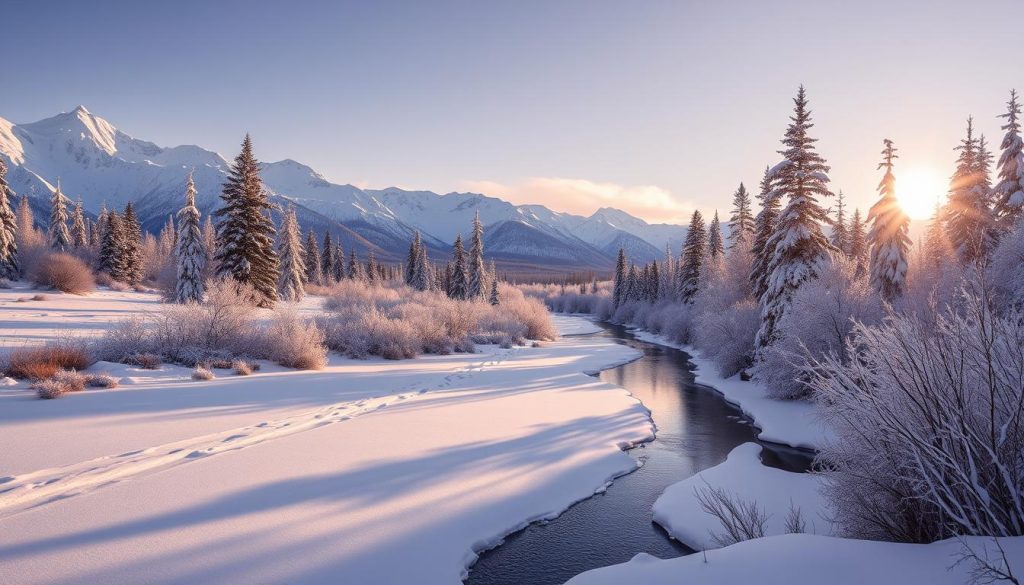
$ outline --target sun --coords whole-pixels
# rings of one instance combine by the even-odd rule
[[[912,219],[924,219],[930,217],[934,212],[936,203],[946,196],[948,184],[941,174],[932,169],[925,167],[914,167],[896,175],[896,190],[897,198],[904,212]]]

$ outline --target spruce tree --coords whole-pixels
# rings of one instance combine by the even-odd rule
[[[196,190],[192,174],[190,173],[187,180],[184,206],[177,212],[179,231],[175,254],[177,261],[177,277],[175,293],[175,301],[179,303],[201,302],[204,294],[204,274],[207,257],[207,253],[200,224],[200,213],[195,204]]]
[[[116,211],[109,211],[104,222],[104,230],[102,236],[99,262],[101,270],[107,273],[113,280],[123,282],[127,280],[126,274],[128,266],[125,256],[125,233],[122,219]]]
[[[951,243],[962,264],[972,264],[984,258],[993,245],[991,240],[993,223],[989,203],[989,196],[984,185],[985,179],[983,170],[986,165],[980,147],[980,142],[973,134],[973,118],[968,118],[966,138],[955,148],[959,153],[956,170],[951,181],[946,218],[946,223]]]
[[[379,276],[379,268],[376,262],[375,256],[372,250],[370,250],[367,255],[367,259],[365,271],[367,281],[371,283],[376,282]]]
[[[123,278],[124,282],[133,285],[140,284],[144,273],[142,262],[142,234],[141,225],[139,221],[132,202],[127,202],[122,219],[123,243],[122,253],[124,265]]]
[[[72,215],[72,221],[70,233],[72,244],[73,249],[83,249],[87,247],[89,242],[83,206],[81,199],[78,199],[75,204]]]
[[[1021,108],[1016,91],[1011,89],[1010,99],[1007,105],[1007,112],[999,116],[1007,121],[1000,128],[1006,132],[1000,146],[1002,152],[997,164],[999,183],[994,187],[995,213],[1001,226],[1005,230],[1012,229],[1024,213],[1024,141],[1022,143],[1020,118]]]
[[[868,255],[869,250],[866,233],[865,223],[863,222],[859,208],[855,209],[850,223],[849,242],[849,258],[855,261],[856,265],[856,274],[859,276],[864,274],[867,269]]]
[[[827,186],[829,168],[822,157],[816,152],[814,144],[817,140],[809,136],[808,132],[813,126],[804,88],[800,86],[794,102],[794,112],[782,142],[786,148],[778,152],[785,158],[775,169],[774,184],[779,194],[787,197],[787,205],[779,217],[776,228],[766,246],[771,252],[767,273],[767,288],[762,296],[762,323],[757,335],[756,347],[760,349],[771,345],[777,338],[777,323],[788,310],[794,293],[805,283],[816,278],[829,260],[832,249],[820,226],[829,221],[824,209],[818,204],[818,198],[832,196]]]
[[[733,197],[733,207],[728,224],[729,228],[729,245],[730,249],[741,243],[753,241],[755,231],[755,221],[752,213],[750,196],[742,182]]]
[[[720,221],[716,210],[709,228],[708,235],[708,256],[712,261],[716,261],[724,255],[724,246],[721,231]]]
[[[927,266],[935,271],[940,270],[949,260],[952,255],[950,243],[944,225],[944,208],[937,202],[932,216],[926,229],[923,252]]]
[[[339,282],[343,280],[347,277],[352,278],[359,276],[359,270],[354,274],[351,273],[351,266],[348,272],[346,270],[345,253],[340,242],[334,245],[333,254],[333,272],[332,277],[335,282]],[[355,255],[353,250],[353,258]]]
[[[214,213],[219,219],[217,226],[217,260],[219,276],[232,278],[239,283],[251,285],[256,294],[256,305],[263,307],[270,307],[277,299],[277,285],[280,274],[278,258],[273,246],[275,229],[269,213],[272,208],[261,180],[259,164],[253,153],[251,138],[247,134],[242,145],[242,151],[234,160],[221,193],[222,207]]]
[[[413,287],[416,275],[416,269],[419,253],[419,249],[422,244],[420,232],[416,231],[410,244],[410,248],[407,256],[404,275],[406,285]]]
[[[335,262],[335,248],[329,231],[326,231],[323,241],[323,253],[321,257],[322,264],[321,269],[324,278],[335,281],[341,280],[336,277]],[[344,262],[344,258],[341,260]]]
[[[12,207],[13,191],[9,188],[6,177],[7,171],[7,166],[4,160],[0,157],[0,279],[16,280],[20,272],[18,249],[18,222]]]
[[[466,256],[461,235],[460,233],[456,238],[453,248],[452,269],[451,284],[448,292],[448,296],[457,300],[466,300],[468,297],[468,278],[466,262]]]
[[[626,299],[625,292],[626,294],[627,262],[624,249],[620,247],[617,258],[616,267],[613,282],[613,308],[618,308]]]
[[[832,223],[832,227],[831,242],[833,247],[841,251],[848,256],[850,255],[849,234],[845,212],[845,201],[843,192],[840,190],[837,195],[836,216]]]
[[[48,238],[50,247],[57,251],[64,252],[70,250],[72,246],[72,242],[70,233],[68,229],[67,198],[61,191],[60,182],[58,179],[57,186],[52,195],[51,200],[51,211],[50,222],[48,230]]]
[[[431,289],[431,273],[425,247],[422,242],[419,232],[417,232],[416,241],[416,255],[414,259],[411,284],[414,289],[421,291],[425,291]]]
[[[761,208],[755,219],[755,233],[751,251],[753,257],[750,279],[755,299],[760,300],[767,289],[768,267],[773,251],[768,248],[768,242],[775,230],[780,210],[781,202],[779,192],[774,189],[773,179],[770,168],[766,168],[760,184],[760,191],[757,197],[760,203]]]
[[[215,257],[216,249],[216,230],[213,223],[212,216],[208,214],[205,218],[202,231],[202,237],[206,254],[206,260],[204,272],[204,281],[216,273]]]
[[[355,250],[351,250],[350,255],[347,273],[347,278],[351,280],[363,280],[362,267],[358,260]]]
[[[498,286],[498,282],[497,277],[491,280],[490,294],[488,301],[490,305],[494,306],[498,306],[500,302]]]
[[[304,260],[306,275],[306,282],[314,284],[323,284],[323,274],[321,264],[321,258],[318,241],[314,230],[311,227],[307,233],[305,248],[305,256]]]
[[[290,207],[285,213],[282,220],[282,228],[278,240],[278,256],[280,260],[280,275],[278,285],[278,292],[281,299],[291,302],[301,301],[305,293],[304,283],[306,270],[305,263],[305,253],[302,246],[298,221],[294,207]]]
[[[878,168],[886,171],[878,187],[880,198],[869,210],[868,217],[871,227],[868,237],[870,248],[870,280],[873,287],[886,302],[892,302],[903,294],[908,266],[908,253],[911,242],[908,235],[909,219],[896,198],[895,179],[893,172],[894,161],[898,156],[892,140],[884,139],[883,159]]]
[[[681,264],[681,279],[679,285],[678,296],[681,301],[690,304],[694,301],[697,293],[701,287],[700,279],[702,267],[708,247],[708,238],[704,222],[701,214],[698,210],[693,213],[683,246]]]
[[[470,250],[469,249],[468,281],[467,298],[473,299],[482,298],[486,292],[483,287],[485,269],[483,255],[483,226],[479,215],[479,211],[477,211],[474,218]]]

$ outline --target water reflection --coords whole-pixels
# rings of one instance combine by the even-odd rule
[[[627,561],[641,551],[664,559],[694,552],[673,540],[651,520],[651,506],[667,486],[723,461],[731,450],[741,443],[758,440],[750,421],[712,389],[696,383],[685,352],[636,340],[627,330],[609,325],[602,334],[643,351],[644,358],[600,373],[600,379],[626,388],[650,409],[657,428],[657,439],[630,452],[644,463],[642,469],[616,480],[606,492],[577,504],[550,523],[535,524],[506,538],[506,543],[482,555],[465,582],[470,585],[535,585],[560,584],[582,571]],[[804,471],[810,462],[807,453],[767,444],[763,459],[766,464],[795,471]]]

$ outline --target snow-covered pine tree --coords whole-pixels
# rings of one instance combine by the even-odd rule
[[[845,198],[841,189],[837,195],[836,216],[832,223],[831,243],[833,247],[849,256],[850,252],[849,239],[849,233],[845,211]]]
[[[856,262],[856,275],[861,276],[867,271],[869,250],[866,232],[866,227],[861,215],[859,208],[855,208],[853,215],[850,222],[849,233],[849,252],[848,257]]]
[[[362,266],[358,260],[355,250],[351,250],[350,253],[348,268],[346,272],[347,278],[353,280],[364,280],[364,276],[362,272]]]
[[[420,232],[416,231],[413,238],[410,243],[410,248],[407,256],[404,275],[406,285],[411,287],[414,286],[416,269],[419,253],[419,249],[422,244]]]
[[[417,251],[414,261],[411,286],[415,289],[421,291],[425,291],[431,289],[433,277],[427,256],[426,249],[422,244],[422,241],[417,231]]]
[[[985,178],[983,174],[985,163],[979,151],[980,143],[973,133],[973,118],[968,118],[966,138],[955,148],[959,153],[956,170],[951,181],[946,217],[946,225],[951,243],[962,264],[972,264],[984,258],[992,246],[991,236],[993,224],[988,193],[984,186]]]
[[[833,249],[822,231],[822,224],[829,222],[825,211],[818,202],[818,198],[832,195],[827,186],[829,168],[823,158],[816,152],[814,144],[817,140],[808,136],[808,130],[813,127],[805,91],[801,84],[794,102],[794,112],[782,142],[786,148],[778,152],[785,158],[774,169],[774,186],[781,196],[787,196],[787,205],[780,215],[774,232],[766,245],[766,250],[772,250],[767,272],[767,288],[762,296],[762,323],[756,337],[756,347],[760,350],[772,344],[778,335],[776,327],[779,320],[789,309],[793,294],[805,283],[818,277],[828,262]]]
[[[716,210],[708,230],[708,240],[707,249],[709,258],[714,262],[724,255],[724,245],[721,232],[721,228],[717,210]]]
[[[373,250],[368,251],[365,272],[367,282],[373,283],[377,281],[379,276],[379,272]]]
[[[653,303],[658,301],[660,293],[660,274],[657,262],[651,262],[649,270],[649,281],[647,287],[648,297],[648,301]]]
[[[321,265],[321,259],[319,245],[315,231],[311,227],[307,233],[306,242],[304,249],[305,253],[304,261],[305,267],[306,282],[319,285],[323,283],[323,275]]]
[[[692,216],[682,250],[680,288],[677,296],[685,303],[692,304],[700,287],[701,270],[707,253],[708,243],[706,228],[700,210],[695,210]]]
[[[491,285],[489,297],[488,301],[490,305],[494,306],[498,306],[500,304],[500,300],[498,286],[498,282],[497,278],[491,279]]]
[[[469,298],[467,266],[466,265],[466,256],[461,234],[458,234],[453,247],[452,271],[451,284],[448,292],[448,296],[457,300],[465,300]]]
[[[620,247],[617,258],[615,273],[613,279],[613,293],[612,298],[613,304],[613,308],[617,308],[626,300],[627,272],[627,262],[624,249]]]
[[[923,248],[924,260],[932,271],[940,270],[952,257],[951,246],[944,225],[945,209],[936,201],[935,211],[929,221],[925,235]]]
[[[187,180],[184,206],[177,212],[179,231],[175,253],[177,264],[177,278],[175,292],[175,301],[179,303],[201,302],[204,294],[204,276],[207,254],[200,224],[200,213],[195,204],[196,190],[192,174],[190,173]]]
[[[760,203],[761,208],[755,219],[755,230],[751,253],[753,258],[750,279],[755,299],[760,300],[767,288],[768,267],[773,251],[768,248],[768,242],[775,230],[780,210],[781,200],[779,194],[774,188],[773,179],[770,168],[766,168],[760,183],[760,191],[757,197]]]
[[[57,251],[64,252],[72,249],[72,242],[70,233],[68,229],[67,197],[61,191],[60,182],[58,178],[57,186],[51,197],[51,213],[48,231],[48,239],[50,247]]]
[[[325,279],[336,281],[341,279],[336,278],[335,261],[336,260],[335,253],[336,251],[329,231],[326,231],[323,241],[323,252],[321,256],[321,260],[322,264],[321,269]],[[344,257],[341,261],[344,262]]]
[[[467,298],[472,299],[482,298],[487,291],[484,288],[485,269],[483,255],[483,226],[479,215],[479,211],[477,211],[474,218],[469,255],[469,263],[467,269],[467,275],[468,279],[467,288]]]
[[[88,236],[83,206],[81,199],[77,199],[73,209],[71,227],[70,231],[72,246],[75,249],[85,249],[88,245]]]
[[[121,216],[113,209],[107,213],[104,223],[99,260],[100,269],[105,272],[114,280],[123,282],[127,280],[126,273],[128,267],[125,255],[125,238],[123,222]]]
[[[178,238],[176,225],[174,225],[173,216],[169,215],[167,220],[160,232],[157,240],[159,253],[164,258],[171,258],[175,253]]]
[[[20,271],[17,236],[18,230],[18,222],[12,207],[13,191],[9,188],[6,177],[7,171],[7,166],[4,160],[0,157],[0,279],[14,280],[18,278]]]
[[[122,219],[123,244],[122,253],[124,265],[123,281],[129,284],[135,285],[141,282],[144,272],[144,267],[142,261],[142,251],[143,241],[141,226],[132,202],[127,202]]]
[[[742,181],[733,197],[733,207],[728,224],[729,228],[728,240],[730,249],[740,243],[752,241],[755,233],[755,221],[752,213],[750,196]]]
[[[871,226],[868,236],[870,248],[870,283],[886,302],[892,302],[903,294],[908,266],[908,254],[911,243],[908,235],[909,220],[896,197],[893,168],[897,150],[890,139],[884,139],[883,159],[878,168],[886,171],[878,187],[880,198],[869,210],[868,217]]]
[[[88,246],[93,250],[97,250],[99,243],[99,236],[100,232],[97,226],[97,222],[92,221],[91,219],[87,219],[86,223],[88,235]]]
[[[290,207],[284,214],[282,221],[282,229],[278,238],[278,256],[280,260],[280,275],[278,283],[278,292],[281,299],[290,302],[300,302],[305,294],[304,282],[305,278],[305,256],[300,237],[300,230],[294,207]]]
[[[203,223],[202,236],[206,253],[206,263],[204,271],[204,281],[216,273],[215,257],[216,249],[216,232],[211,215],[207,215]]]
[[[346,278],[355,278],[361,275],[358,269],[353,275],[351,265],[347,271],[344,251],[340,241],[333,246],[333,272],[332,277],[335,282],[339,282]],[[355,256],[353,250],[353,257]]]
[[[639,302],[642,298],[642,289],[640,272],[635,264],[631,264],[626,281],[625,297],[628,302]]]
[[[242,145],[242,150],[232,164],[221,194],[222,207],[214,213],[219,219],[217,226],[217,267],[219,276],[232,278],[240,283],[251,285],[256,295],[256,305],[263,307],[270,307],[277,299],[277,285],[280,273],[278,257],[274,248],[275,227],[268,213],[272,208],[261,180],[259,164],[253,153],[251,137],[247,134]]]
[[[1024,213],[1024,141],[1022,141],[1020,120],[1021,108],[1016,91],[1011,89],[1010,99],[1007,104],[1007,113],[998,116],[1005,119],[1006,123],[1000,127],[1005,133],[1000,147],[1002,151],[997,164],[999,183],[994,187],[995,213],[1002,229],[1007,231],[1013,228]]]

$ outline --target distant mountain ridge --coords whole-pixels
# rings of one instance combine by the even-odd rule
[[[391,188],[375,190],[332,183],[310,167],[290,159],[263,164],[262,177],[274,203],[295,205],[303,229],[311,227],[321,235],[328,230],[347,247],[363,255],[371,251],[385,260],[402,260],[414,231],[420,230],[433,258],[442,258],[458,234],[468,232],[473,215],[479,211],[486,230],[485,242],[488,256],[509,267],[561,270],[609,270],[621,245],[637,263],[663,257],[666,244],[677,252],[686,228],[668,224],[651,224],[620,210],[604,207],[588,217],[554,211],[542,205],[515,205],[497,198],[475,193],[438,193]],[[80,199],[91,214],[98,213],[102,205],[119,208],[129,201],[135,202],[144,227],[155,232],[181,206],[186,176],[193,172],[197,188],[197,204],[205,215],[218,207],[220,189],[231,163],[218,153],[192,145],[165,148],[128,135],[80,105],[72,111],[27,124],[14,124],[0,117],[0,154],[9,165],[8,181],[15,192],[39,199],[33,205],[40,209],[60,179],[62,191],[72,199]],[[45,215],[37,214],[37,220],[46,223]]]

